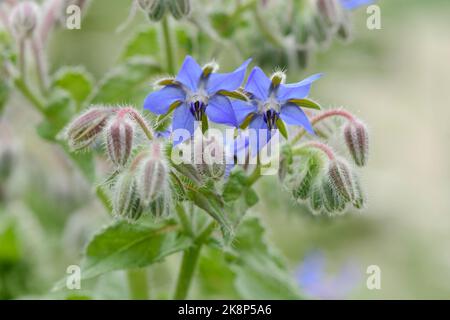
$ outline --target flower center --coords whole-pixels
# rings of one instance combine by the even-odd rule
[[[190,111],[194,117],[196,121],[201,121],[204,113],[208,104],[208,97],[204,94],[193,94],[188,98]]]
[[[267,125],[269,130],[276,129],[276,121],[277,121],[279,117],[280,107],[281,109],[279,102],[274,99],[270,96],[269,99],[260,105],[260,111],[263,115],[265,121]]]

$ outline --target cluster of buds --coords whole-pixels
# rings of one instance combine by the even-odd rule
[[[137,133],[136,126],[138,125],[147,136],[151,137],[151,130],[141,114],[131,107],[116,108],[112,107],[94,106],[73,120],[67,127],[65,131],[65,137],[71,150],[76,151],[82,150],[90,146],[103,133],[104,140],[108,156],[112,163],[117,167],[123,167],[128,163],[135,145],[135,140]]]
[[[143,116],[132,107],[114,107],[94,106],[73,120],[67,127],[65,131],[65,136],[72,151],[77,151],[85,149],[91,145],[99,138],[103,138],[107,155],[114,167],[114,179],[112,185],[112,199],[113,215],[132,221],[136,221],[146,212],[156,217],[166,215],[168,211],[171,193],[169,183],[169,172],[165,154],[162,143],[158,139],[154,139],[151,130]],[[139,127],[150,141],[149,147],[138,143],[138,131]]]
[[[222,141],[219,136],[211,135],[207,136],[203,135],[196,135],[193,141],[193,147],[192,160],[193,164],[200,175],[205,178],[210,178],[214,180],[219,180],[225,175],[226,167],[226,158],[225,149]]]
[[[148,16],[151,21],[158,21],[163,18],[168,10],[174,18],[178,20],[183,18],[189,15],[191,9],[191,5],[190,0],[137,0],[138,5],[141,10]]]
[[[151,143],[149,151],[145,150],[138,154],[128,168],[121,172],[114,187],[113,198],[113,212],[116,217],[121,217],[131,221],[135,221],[139,219],[144,212],[148,212],[154,217],[159,217],[167,214],[169,207],[170,189],[168,183],[168,170],[162,149],[162,144],[158,140]]]
[[[313,212],[319,214],[324,213],[331,215],[342,212],[350,205],[357,209],[363,209],[366,201],[358,176],[350,163],[336,155],[335,151],[326,144],[318,141],[311,141],[294,149],[285,148],[283,152],[282,163],[280,167],[280,176],[283,180],[295,199],[302,202],[307,201]],[[312,123],[317,124],[323,120],[333,117],[342,117],[347,120],[343,125],[341,138],[345,143],[350,158],[357,167],[362,167],[367,164],[369,149],[369,135],[366,125],[347,111],[340,109],[326,111],[311,118]]]

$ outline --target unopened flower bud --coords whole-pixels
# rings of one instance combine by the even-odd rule
[[[68,126],[65,133],[70,149],[75,151],[80,150],[90,145],[95,139],[103,130],[106,125],[108,119],[112,113],[112,109],[100,107],[95,107],[90,109],[78,117],[73,120]]]
[[[189,15],[191,9],[190,0],[168,0],[168,3],[169,9],[173,17],[178,20],[188,15]]]
[[[330,26],[335,26],[341,21],[342,17],[342,7],[338,0],[316,0],[315,2],[316,10],[317,12],[325,23]]]
[[[355,175],[354,180],[354,198],[352,202],[353,206],[357,209],[362,209],[365,207],[366,203],[366,197],[364,192],[362,188],[360,180]]]
[[[124,166],[128,161],[130,157],[132,150],[135,131],[133,122],[129,120],[127,116],[119,112],[108,124],[105,130],[106,142],[108,155],[110,160],[117,166]]]
[[[293,194],[294,198],[299,199],[305,200],[309,197],[318,178],[323,168],[323,163],[321,159],[317,156],[310,156],[307,160],[304,168],[300,174],[297,181],[296,185],[294,187]]]
[[[337,159],[330,162],[327,174],[327,177],[337,194],[344,198],[347,201],[351,201],[354,197],[354,192],[353,175],[350,168],[348,164],[342,160]]]
[[[322,182],[322,189],[323,205],[325,210],[330,214],[341,212],[345,209],[347,201],[345,197],[339,192],[338,192],[333,183],[330,179],[325,178]]]
[[[26,38],[32,35],[37,26],[39,22],[39,7],[35,2],[31,1],[24,1],[17,4],[13,9],[11,13],[10,19],[10,23],[14,33],[19,38]]]
[[[144,160],[143,160],[140,174],[139,175],[139,188],[142,200],[145,205],[148,205],[166,191],[165,187],[167,184],[167,170],[166,166],[162,160],[159,155],[150,155]]]
[[[324,206],[324,202],[321,188],[320,183],[317,183],[313,188],[311,192],[310,201],[310,206],[313,212],[317,214],[321,212]]]
[[[115,186],[113,197],[113,212],[115,216],[123,217],[131,221],[135,221],[139,219],[142,214],[143,210],[135,176],[132,171],[127,171],[120,176]]]
[[[153,21],[157,21],[161,20],[165,13],[166,9],[166,0],[138,0],[138,3],[141,9],[148,15],[149,19]]]
[[[353,121],[349,121],[346,125],[344,129],[344,134],[345,142],[350,153],[356,165],[361,167],[366,165],[368,157],[369,149],[369,136],[368,131],[366,127],[362,122],[357,120]]]

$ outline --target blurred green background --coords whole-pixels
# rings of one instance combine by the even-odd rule
[[[450,155],[448,144],[450,137],[449,121],[450,81],[450,2],[446,0],[385,0],[380,2],[382,17],[382,30],[368,30],[365,26],[367,16],[363,8],[353,15],[355,34],[353,43],[345,44],[335,41],[330,49],[315,54],[308,68],[298,75],[289,74],[290,78],[299,79],[312,73],[323,72],[327,75],[314,86],[312,96],[325,106],[348,108],[367,123],[371,133],[370,165],[360,172],[370,201],[366,211],[332,219],[314,218],[293,202],[286,191],[277,187],[273,176],[262,180],[258,190],[261,201],[251,214],[262,215],[268,230],[268,237],[286,257],[293,272],[308,252],[320,249],[326,256],[330,274],[335,272],[349,259],[357,264],[364,277],[348,297],[360,299],[383,299],[450,298]],[[54,282],[64,276],[67,265],[78,262],[83,242],[100,226],[110,220],[92,196],[88,186],[56,148],[40,140],[35,133],[34,125],[39,122],[39,116],[26,107],[22,97],[15,95],[7,107],[5,114],[21,156],[15,164],[14,176],[9,186],[12,199],[0,225],[0,254],[5,260],[0,267],[0,298],[38,297],[46,294]],[[140,14],[124,32],[118,34],[113,31],[128,15],[130,0],[94,0],[79,31],[59,30],[53,37],[50,47],[50,68],[55,71],[61,65],[83,65],[98,79],[116,64],[127,40],[146,21]],[[120,272],[105,277],[93,285],[105,288],[103,298],[120,298],[124,296],[123,276]],[[152,269],[152,280],[162,288],[172,285],[170,271],[177,268],[174,257]],[[381,269],[381,290],[367,290],[365,271],[368,265],[378,265]],[[217,57],[201,57],[201,63],[216,58],[227,70],[239,64],[226,50]]]

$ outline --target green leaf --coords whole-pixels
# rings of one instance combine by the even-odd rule
[[[316,102],[312,100],[308,99],[291,99],[287,102],[293,103],[300,107],[307,108],[309,108],[319,110],[321,109],[321,106]]]
[[[109,73],[105,77],[100,83],[99,87],[95,91],[89,102],[96,104],[134,104],[141,103],[150,90],[150,82],[156,73],[160,72],[161,70],[160,66],[152,58],[133,57],[114,69]]]
[[[81,108],[82,104],[88,97],[91,93],[93,84],[92,76],[82,67],[63,67],[58,71],[54,77],[53,82],[53,88],[60,88],[66,90],[71,96],[77,104],[79,109]]]
[[[161,261],[170,254],[187,249],[191,244],[191,240],[177,232],[177,225],[172,221],[167,221],[159,225],[155,225],[131,224],[122,220],[114,223],[96,234],[87,246],[81,268],[82,272],[81,275],[82,279],[88,279],[116,270],[140,268]],[[57,284],[56,288],[62,288],[64,280]]]
[[[242,299],[297,299],[301,298],[294,280],[278,253],[267,244],[264,234],[264,229],[257,218],[251,218],[246,220],[241,224],[237,234],[234,248],[235,258],[230,260],[231,267],[235,274],[234,284]]]
[[[14,263],[19,261],[22,255],[21,250],[20,244],[15,221],[11,218],[5,215],[2,215],[0,221],[0,243],[2,244],[0,247],[0,264]]]
[[[224,233],[229,233],[233,230],[229,220],[226,215],[224,211],[224,204],[222,198],[217,194],[206,187],[195,190],[188,190],[187,194],[190,200],[194,202],[197,206],[205,211],[214,219],[219,223]]]
[[[125,59],[136,56],[156,56],[160,53],[160,48],[158,38],[158,34],[157,29],[153,26],[144,29],[140,31],[130,40],[121,56]]]

